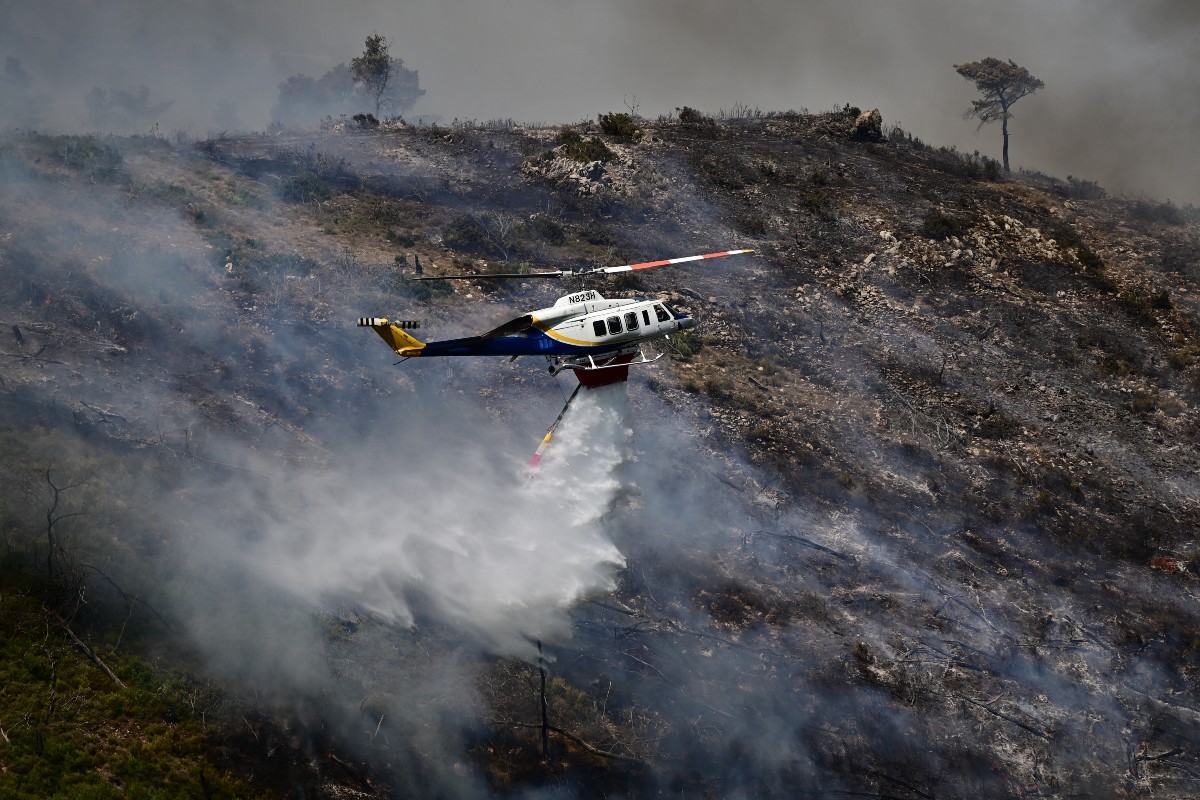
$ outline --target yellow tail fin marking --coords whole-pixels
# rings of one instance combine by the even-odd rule
[[[386,318],[360,318],[357,323],[361,327],[371,327],[388,345],[393,351],[402,356],[409,357],[419,356],[426,345],[406,332],[404,328],[418,328],[418,323],[406,321],[391,322]]]

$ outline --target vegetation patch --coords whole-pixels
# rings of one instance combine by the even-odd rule
[[[416,280],[406,279],[402,276],[397,275],[394,285],[395,290],[405,298],[419,302],[430,302],[453,294],[453,288],[450,281],[442,280]]]
[[[1185,219],[1183,214],[1177,206],[1169,200],[1162,203],[1157,203],[1139,200],[1134,205],[1131,211],[1131,216],[1136,219],[1147,222],[1178,226],[1185,224]]]
[[[961,237],[965,231],[965,226],[961,221],[936,210],[927,215],[923,220],[921,230],[922,234],[929,238],[940,241],[953,237]]]
[[[319,270],[321,265],[314,260],[295,254],[275,252],[260,253],[249,250],[238,250],[239,259],[238,265],[240,269],[259,274],[286,274],[301,277],[305,277]]]
[[[830,194],[824,188],[815,187],[806,191],[802,191],[798,198],[802,206],[813,212],[823,219],[829,220],[833,219],[834,205]]]
[[[323,178],[312,172],[304,172],[283,180],[277,188],[277,195],[286,202],[297,203],[317,202],[325,200],[332,196],[332,190]]]
[[[558,246],[566,244],[567,238],[567,232],[565,227],[553,218],[543,215],[539,215],[529,222],[528,228],[533,235],[550,244]]]
[[[443,240],[445,244],[457,250],[470,253],[489,253],[493,249],[487,232],[481,224],[471,215],[463,214],[454,219],[443,231]]]
[[[1104,263],[1100,256],[1085,245],[1081,244],[1077,247],[1075,252],[1084,273],[1095,287],[1106,293],[1113,293],[1117,291],[1118,285],[1105,269]]]
[[[159,179],[145,192],[148,198],[160,203],[177,206],[191,201],[193,194],[187,187],[177,183],[169,182]]]
[[[1133,289],[1119,293],[1118,300],[1122,307],[1136,322],[1144,327],[1154,327],[1158,325],[1157,313],[1172,310],[1172,305],[1169,290],[1162,290],[1149,292]]]
[[[687,125],[715,125],[714,121],[695,108],[687,106],[675,108],[677,118],[680,123]]]
[[[122,153],[108,138],[91,135],[68,135],[56,136],[33,134],[30,139],[36,150],[42,151],[63,166],[80,173],[89,180],[100,183],[116,183],[128,178]]]
[[[6,735],[0,743],[0,796],[7,798],[158,798],[194,796],[216,798],[260,797],[265,795],[209,761],[207,754],[210,730],[199,714],[214,711],[224,703],[220,689],[206,688],[207,700],[195,704],[201,684],[184,675],[161,676],[137,657],[94,643],[92,649],[124,684],[112,680],[73,643],[60,616],[45,606],[46,593],[51,587],[44,576],[31,572],[18,555],[8,549],[0,560],[0,579],[5,587],[0,606],[0,722]]]
[[[599,115],[598,120],[602,132],[608,135],[630,139],[634,138],[638,132],[638,128],[635,118],[629,113],[610,113]]]
[[[600,246],[609,246],[617,244],[617,238],[609,228],[600,222],[590,222],[582,227],[579,231],[580,237],[589,244]]]
[[[728,190],[738,190],[758,182],[761,177],[761,171],[734,155],[726,152],[711,152],[701,155],[695,162],[697,170],[711,185]]]
[[[584,137],[576,131],[568,128],[563,130],[559,136],[566,156],[581,163],[589,163],[597,161],[608,162],[615,158],[615,153],[605,145],[603,141],[596,137]]]
[[[1107,191],[1095,181],[1068,176],[1067,183],[1066,196],[1072,199],[1087,200],[1097,200],[1107,197]]]
[[[389,230],[384,236],[389,242],[393,242],[402,247],[411,248],[416,244],[416,239],[411,233]]]

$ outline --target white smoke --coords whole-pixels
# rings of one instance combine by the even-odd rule
[[[472,638],[497,655],[535,658],[534,640],[558,641],[570,635],[569,609],[584,598],[612,590],[615,569],[625,563],[600,526],[618,485],[612,473],[623,459],[629,443],[624,384],[579,394],[531,481],[522,459],[499,462],[476,450],[438,451],[426,444],[389,459],[372,458],[338,471],[298,471],[281,463],[259,491],[235,500],[254,521],[217,534],[224,558],[236,548],[243,570],[321,608],[357,607],[390,622],[412,625],[416,609]],[[493,464],[510,464],[508,475]]]

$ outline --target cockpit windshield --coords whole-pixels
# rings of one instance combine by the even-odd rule
[[[663,304],[659,303],[654,306],[655,313],[659,322],[665,322],[670,321],[673,317]]]

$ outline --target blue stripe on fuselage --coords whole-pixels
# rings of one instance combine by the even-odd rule
[[[484,356],[545,355],[570,356],[586,354],[594,355],[628,346],[628,342],[607,342],[593,346],[579,346],[558,341],[540,331],[529,331],[521,335],[491,338],[475,337],[441,341],[427,342],[419,355],[423,357],[448,356]]]

